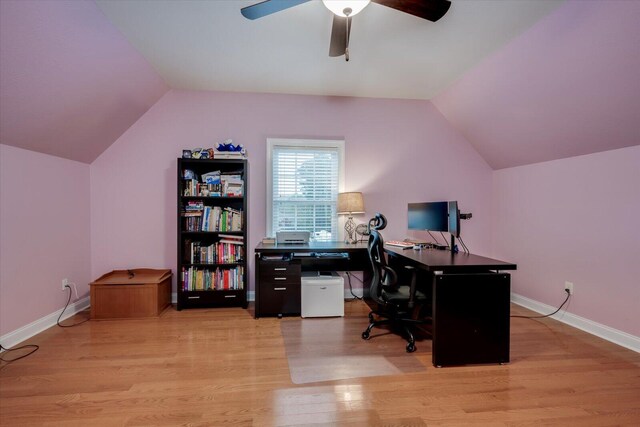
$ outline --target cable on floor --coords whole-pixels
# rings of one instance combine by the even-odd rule
[[[357,296],[353,291],[352,287],[351,278],[351,273],[348,271],[344,273],[346,273],[348,280],[349,288],[350,292],[353,297],[354,298],[348,299],[346,299],[346,301],[361,300],[362,300],[362,297]],[[356,279],[361,281],[362,282],[360,279],[356,278]]]
[[[515,318],[535,319],[548,317],[552,316],[560,311],[562,308],[568,301],[571,295],[569,291],[570,290],[564,289],[567,294],[567,295],[564,301],[557,310],[556,310],[552,313],[544,315],[536,316],[530,316],[514,315],[509,316]]]
[[[26,357],[32,354],[39,349],[38,345],[33,344],[31,345],[24,345],[19,347],[13,348],[6,348],[1,345],[0,346],[0,350],[2,350],[6,352],[10,352],[19,350],[27,348],[32,348],[32,350],[28,353],[18,357],[11,359],[6,359],[2,357],[0,357],[0,361],[7,363],[10,363]]]
[[[68,301],[60,314],[57,320],[57,326],[65,328],[77,326],[88,321],[90,319],[88,318],[82,321],[69,325],[64,325],[60,323],[60,320],[64,312],[67,308],[69,304],[71,299],[72,291],[71,286],[67,284],[67,285],[64,286],[69,289]]]

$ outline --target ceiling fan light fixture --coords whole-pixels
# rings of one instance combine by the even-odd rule
[[[333,13],[338,16],[343,17],[349,16],[351,17],[355,15],[365,8],[370,2],[370,0],[323,0],[324,5]],[[348,15],[344,13],[347,11]]]

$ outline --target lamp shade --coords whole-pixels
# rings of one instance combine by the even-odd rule
[[[338,194],[337,209],[337,214],[353,214],[355,213],[360,214],[364,213],[364,206],[363,197],[361,192],[344,192]]]

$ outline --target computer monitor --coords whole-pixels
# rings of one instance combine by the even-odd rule
[[[448,230],[451,235],[457,238],[460,236],[460,210],[459,212],[457,201],[448,201]]]
[[[413,203],[408,203],[408,228],[411,230],[421,230],[449,232],[449,203],[445,201],[442,202],[435,202]]]
[[[450,233],[452,238],[451,243],[452,248],[455,242],[454,238],[460,237],[460,213],[458,207],[457,201],[442,201],[438,202],[408,203],[408,229],[413,230],[444,232]]]

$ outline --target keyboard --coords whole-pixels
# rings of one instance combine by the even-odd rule
[[[349,254],[347,253],[331,252],[317,252],[313,253],[310,253],[317,258],[348,258]]]
[[[403,247],[401,248],[413,247],[414,245],[414,243],[402,241],[398,241],[393,240],[391,241],[384,242],[388,245],[391,246]]]

